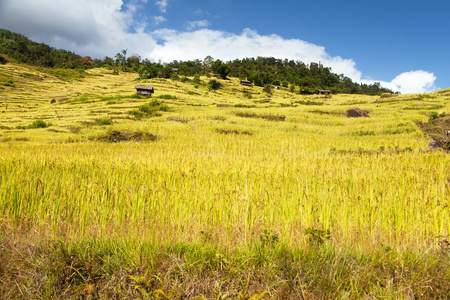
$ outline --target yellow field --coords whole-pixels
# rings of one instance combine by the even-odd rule
[[[174,298],[216,299],[299,298],[450,298],[450,207],[450,158],[443,150],[429,150],[429,139],[416,124],[427,122],[429,113],[450,111],[450,91],[423,95],[406,95],[387,98],[360,95],[304,96],[277,89],[270,99],[259,87],[247,88],[253,98],[246,98],[237,78],[222,82],[224,87],[216,92],[208,91],[205,76],[202,84],[161,79],[137,81],[134,73],[113,74],[107,69],[87,70],[85,78],[61,80],[44,70],[10,64],[0,67],[0,83],[13,78],[13,86],[0,86],[1,113],[0,118],[0,242],[5,253],[0,255],[0,290],[6,297],[41,298]],[[162,111],[159,116],[137,120],[127,112],[151,101],[133,96],[136,84],[154,85],[156,99],[168,105],[170,111]],[[105,142],[105,136],[114,132],[150,133],[156,136],[156,141]],[[355,107],[368,111],[370,118],[346,118],[345,111]],[[52,124],[46,128],[26,128],[38,119]]]

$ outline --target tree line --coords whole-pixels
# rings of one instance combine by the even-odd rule
[[[51,68],[76,68],[109,67],[116,73],[121,72],[137,72],[140,78],[145,79],[158,77],[165,78],[175,78],[179,76],[215,76],[225,80],[229,77],[234,77],[251,81],[254,85],[263,87],[267,85],[281,86],[303,94],[311,94],[320,89],[330,90],[334,93],[360,94],[377,95],[383,93],[393,93],[391,90],[381,87],[380,83],[366,84],[353,82],[350,78],[340,74],[333,73],[331,69],[315,62],[307,64],[297,60],[279,59],[271,57],[264,57],[237,59],[225,62],[209,56],[202,60],[179,61],[175,60],[169,63],[153,62],[148,59],[143,59],[137,54],[129,55],[126,49],[120,51],[112,58],[107,56],[102,59],[92,59],[88,57],[83,57],[67,50],[56,49],[43,43],[39,43],[29,40],[26,36],[0,28],[0,52],[18,61],[23,63]],[[0,56],[0,63],[6,59]]]

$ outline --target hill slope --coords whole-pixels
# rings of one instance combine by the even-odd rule
[[[383,93],[393,93],[390,89],[383,88],[379,83],[369,84],[356,83],[342,74],[334,74],[330,68],[318,63],[305,64],[299,61],[277,59],[272,57],[263,57],[239,59],[223,63],[220,59],[215,60],[209,56],[202,61],[198,60],[190,61],[175,61],[165,64],[153,63],[146,59],[142,60],[138,54],[127,57],[127,50],[125,49],[117,53],[114,60],[106,56],[103,60],[96,59],[94,63],[89,56],[80,60],[80,56],[69,51],[56,49],[42,43],[37,43],[30,40],[23,35],[0,29],[0,54],[3,53],[20,62],[35,65],[56,68],[79,68],[83,69],[91,67],[114,67],[118,70],[139,72],[140,78],[147,79],[158,77],[170,78],[172,76],[209,76],[211,71],[225,80],[229,76],[244,79],[248,79],[258,86],[282,86],[302,94],[313,94],[322,89],[330,90],[335,93],[379,95]],[[0,64],[7,59],[0,55]]]
[[[119,298],[124,299],[149,298],[272,299],[375,298],[446,298],[450,296],[449,251],[450,209],[444,200],[450,198],[448,182],[449,156],[443,151],[429,148],[429,139],[416,124],[428,122],[429,117],[449,111],[450,94],[364,96],[360,95],[302,96],[282,88],[269,95],[260,87],[242,87],[236,77],[221,81],[222,87],[214,92],[208,88],[209,78],[151,79],[139,80],[136,73],[120,72],[119,76],[104,67],[84,71],[47,69],[14,64],[0,65],[0,212],[0,293],[3,298]],[[156,92],[151,99],[135,96],[134,85],[153,85]],[[368,118],[348,118],[345,111],[357,107],[368,112]]]

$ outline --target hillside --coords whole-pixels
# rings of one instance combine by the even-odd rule
[[[217,91],[211,90],[208,77],[183,76],[166,78],[139,79],[138,73],[120,71],[116,76],[113,68],[53,69],[9,63],[0,66],[0,292],[5,299],[21,298],[223,299],[439,298],[450,298],[449,245],[450,218],[448,174],[450,159],[444,149],[429,147],[433,139],[442,138],[450,105],[450,93],[446,91],[417,95],[299,95],[284,87],[266,93],[263,87],[243,87],[238,78],[216,79],[222,85]],[[150,99],[135,95],[134,85],[152,85],[156,91]],[[369,117],[349,118],[346,111],[357,108],[367,113]]]
[[[6,62],[8,56],[16,61],[32,65],[55,68],[78,69],[85,69],[95,67],[114,67],[116,71],[129,71],[138,72],[141,79],[148,79],[160,77],[167,78],[182,76],[210,76],[211,72],[223,79],[227,79],[227,76],[250,80],[254,85],[262,87],[267,86],[281,86],[299,94],[314,94],[321,89],[331,90],[335,94],[339,93],[377,95],[384,93],[394,93],[390,90],[382,87],[378,82],[370,85],[355,82],[342,74],[333,73],[330,68],[319,63],[306,64],[300,61],[278,59],[271,57],[263,57],[239,59],[226,62],[208,56],[204,60],[184,61],[175,61],[162,64],[143,59],[136,54],[127,57],[127,50],[123,49],[115,55],[114,59],[106,56],[103,60],[98,59],[94,61],[89,57],[82,57],[69,51],[54,48],[42,43],[37,43],[20,34],[0,28],[0,63]]]
[[[80,59],[80,56],[67,50],[56,49],[43,43],[37,43],[28,39],[26,36],[3,29],[0,29],[0,54],[4,54],[17,61],[28,64],[46,67],[68,68],[81,67],[83,66],[76,60]],[[0,63],[5,60],[4,56],[0,55]]]

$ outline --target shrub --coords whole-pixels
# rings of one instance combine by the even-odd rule
[[[111,125],[113,123],[112,119],[108,118],[103,118],[96,121],[98,122],[95,122],[99,125]]]
[[[217,89],[221,88],[222,84],[218,81],[214,79],[213,79],[211,80],[210,80],[208,84],[208,88],[211,90],[219,90]]]
[[[130,110],[132,111],[127,112],[131,115],[135,117],[135,119],[139,120],[142,119],[143,115],[144,117],[144,113],[139,110]]]
[[[309,100],[298,100],[300,101],[296,101],[292,103],[297,103],[303,105],[324,105],[324,102],[315,101]]]
[[[167,94],[163,94],[158,96],[155,98],[164,99],[177,99],[177,97],[173,95]]]
[[[168,111],[169,107],[165,104],[157,100],[154,100],[150,102],[139,106],[137,110],[133,110],[129,111],[129,114],[133,115],[138,120],[144,117],[149,117],[160,116],[159,111]]]
[[[272,95],[272,87],[273,89],[272,85],[268,84],[266,84],[263,89],[263,93],[264,92],[268,95]]]
[[[192,82],[193,81],[195,83],[200,84],[201,82],[200,77],[197,73],[193,78]]]
[[[36,120],[32,123],[30,125],[26,126],[27,129],[44,128],[51,126],[51,124],[42,120],[43,119],[39,119],[37,120]]]
[[[5,86],[9,86],[13,87],[14,85],[14,81],[12,79],[8,79],[2,84]]]
[[[433,112],[430,113],[430,121],[437,119],[439,116],[438,112],[433,111]]]
[[[252,108],[257,106],[255,105],[250,105],[239,103],[237,104],[235,104],[234,107],[241,108]]]

